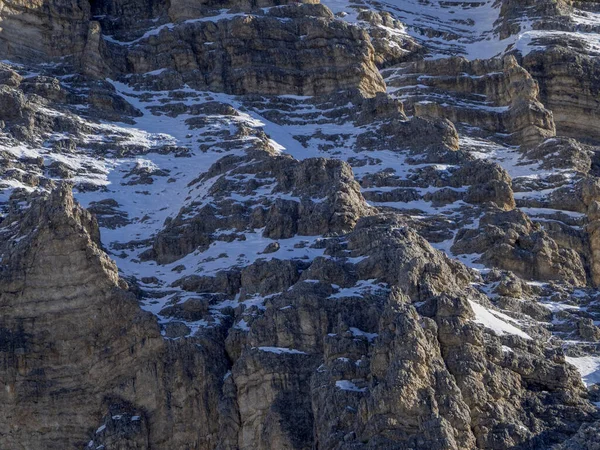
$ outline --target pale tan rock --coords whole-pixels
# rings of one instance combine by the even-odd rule
[[[2,387],[0,395],[3,406],[0,447],[15,449],[60,449],[85,446],[101,423],[101,418],[120,402],[125,402],[142,415],[145,427],[134,439],[148,442],[149,446],[176,447],[189,444],[196,448],[210,448],[218,429],[217,392],[192,388],[190,374],[206,366],[204,360],[212,350],[199,351],[193,343],[173,343],[163,340],[155,318],[141,310],[132,294],[127,292],[114,264],[99,247],[98,229],[91,215],[75,204],[69,188],[60,188],[49,196],[35,200],[26,215],[18,218],[9,216],[8,221],[18,220],[17,233],[6,239],[15,230],[2,227],[2,270],[0,274],[0,326],[5,344],[0,350]],[[218,384],[224,371],[211,363],[216,374],[206,374],[205,386]],[[194,430],[185,425],[186,417],[202,417],[203,425]]]
[[[390,77],[389,85],[409,88],[417,84],[428,86],[422,93],[415,92],[413,100],[408,94],[408,100],[416,115],[446,118],[455,123],[465,123],[493,132],[510,134],[511,141],[515,143],[530,146],[556,134],[551,111],[547,110],[540,102],[538,84],[525,69],[519,65],[513,56],[502,58],[469,61],[460,57],[432,60],[424,60],[401,66],[398,76]],[[444,102],[437,101],[435,95],[428,99],[429,92],[445,98]]]
[[[332,19],[330,10],[321,5],[295,4],[272,14],[234,17],[228,20],[185,23],[143,40],[133,46],[107,45],[103,52],[103,57],[115,72],[141,74],[159,69],[172,68],[183,75],[183,81],[195,87],[235,94],[269,94],[318,95],[331,93],[341,89],[358,88],[369,97],[385,90],[385,85],[375,65],[374,51],[366,31],[352,25]]]
[[[565,41],[564,46],[553,45],[549,48],[539,52],[532,52],[524,58],[522,64],[540,84],[542,93],[541,99],[545,106],[553,111],[554,119],[558,134],[580,139],[587,139],[595,142],[600,139],[599,111],[600,107],[598,77],[599,68],[597,58],[582,53],[570,48],[569,43]]]

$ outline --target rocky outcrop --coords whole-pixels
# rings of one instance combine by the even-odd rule
[[[164,341],[154,317],[141,311],[111,262],[98,246],[98,230],[92,217],[75,204],[67,187],[25,205],[21,201],[2,223],[2,315],[4,374],[3,403],[11,422],[20,426],[4,430],[1,444],[10,448],[61,448],[67,445],[115,446],[121,448],[181,447],[202,448],[311,448],[315,443],[324,448],[336,448],[342,442],[357,448],[379,448],[384,445],[420,448],[484,448],[557,442],[574,424],[593,418],[592,407],[584,401],[578,375],[566,365],[560,354],[548,355],[540,346],[518,337],[492,334],[474,323],[475,316],[467,296],[485,303],[485,298],[471,288],[472,275],[465,267],[434,250],[417,233],[382,215],[359,219],[350,234],[325,240],[325,255],[308,264],[283,261],[258,262],[240,272],[238,284],[227,278],[233,294],[240,289],[240,301],[258,295],[272,297],[263,307],[238,305],[231,313],[236,324],[225,333],[209,327],[193,336]],[[277,176],[282,190],[294,186],[311,196],[328,193],[328,183],[314,183],[315,177],[332,176],[314,167],[328,166],[326,160],[308,160],[305,166],[298,163]],[[184,322],[211,314],[210,303],[197,298],[172,307],[168,314]],[[499,443],[497,435],[508,427],[513,432]],[[172,322],[165,333],[173,333],[176,322]],[[559,403],[562,409],[545,407]],[[557,413],[564,422],[555,424]],[[515,348],[507,353],[501,345]],[[224,326],[232,322],[222,316]]]
[[[43,62],[51,59],[70,58],[74,62],[78,56],[82,54],[87,40],[90,16],[90,3],[83,0],[56,0],[31,2],[30,1],[4,1],[0,3],[0,21],[1,25],[0,38],[0,53],[3,58],[27,61]]]
[[[361,349],[358,343],[351,346],[349,333],[339,333],[327,340],[326,362],[313,381],[313,395],[317,417],[317,431],[322,448],[335,448],[339,441],[362,441],[354,445],[358,448],[380,448],[384,447],[445,449],[456,448],[473,448],[474,438],[469,426],[469,410],[445,365],[434,335],[435,324],[427,318],[421,326],[419,315],[397,293],[389,302],[380,320],[380,332],[369,358],[360,355]],[[344,347],[349,347],[357,353],[350,359],[337,357]],[[364,383],[361,379],[367,370],[371,370],[372,383]],[[344,410],[348,404],[357,411],[356,418]],[[327,390],[323,387],[334,384],[337,388]],[[435,398],[427,394],[434,391],[439,391]],[[438,384],[444,378],[448,383]],[[351,366],[355,358],[356,369]]]
[[[408,180],[402,180],[388,173],[382,173],[366,176],[361,180],[361,184],[365,189],[363,194],[367,200],[380,203],[390,202],[406,202],[420,200],[431,202],[435,206],[449,204],[460,200],[475,205],[493,205],[504,210],[511,210],[516,206],[511,185],[511,178],[498,164],[480,159],[472,159],[462,153],[457,152],[444,155],[432,160],[440,163],[461,161],[461,164],[443,171],[432,170],[428,167],[415,171],[414,175]],[[418,189],[422,189],[432,185],[431,190],[423,195],[419,194]]]
[[[597,142],[600,138],[600,130],[598,126],[598,113],[600,106],[598,94],[600,90],[600,69],[596,58],[577,51],[570,45],[570,41],[566,40],[561,43],[555,43],[543,51],[533,51],[524,58],[522,64],[540,84],[540,97],[545,106],[553,111],[556,127],[559,134],[581,139],[585,138]]]
[[[514,336],[495,337],[474,324],[474,313],[464,295],[479,296],[469,288],[470,274],[458,263],[451,261],[432,249],[412,230],[397,227],[382,217],[369,217],[360,221],[353,232],[342,240],[333,239],[325,252],[336,259],[317,259],[292,287],[270,299],[263,314],[256,318],[251,310],[243,314],[246,331],[228,335],[230,354],[241,355],[234,365],[231,378],[239,396],[239,419],[226,428],[241,431],[240,447],[245,448],[253,441],[259,448],[288,445],[294,448],[306,448],[315,444],[323,448],[379,448],[386,446],[405,448],[477,448],[537,445],[558,439],[568,428],[545,435],[541,430],[553,421],[553,411],[543,408],[534,412],[527,406],[530,402],[539,405],[536,391],[526,386],[543,386],[555,400],[569,392],[582,392],[576,373],[566,365],[561,354],[544,353],[543,348]],[[569,414],[588,414],[593,410],[582,401],[578,407],[567,407]],[[525,428],[530,412],[535,415],[539,429]],[[512,431],[501,441],[496,436],[508,428]],[[493,425],[498,414],[503,414],[502,424]],[[310,401],[306,399],[307,383],[310,378]],[[515,350],[502,350],[501,343],[512,346]],[[349,261],[362,256],[357,264]]]
[[[297,235],[312,236],[344,233],[350,231],[360,217],[369,214],[369,209],[360,192],[360,187],[354,179],[350,166],[338,160],[320,158],[297,161],[289,156],[275,156],[269,148],[253,150],[244,157],[227,157],[216,163],[205,173],[198,178],[197,183],[214,179],[206,196],[180,211],[155,238],[151,250],[145,253],[142,257],[154,259],[161,264],[174,261],[198,249],[206,249],[212,243],[219,240],[245,240],[244,232],[263,229],[263,236],[272,239],[287,239]],[[240,201],[234,202],[230,197],[233,192],[239,193]],[[227,229],[229,233],[218,233]]]
[[[195,6],[185,2],[173,2],[167,6],[156,2],[94,2],[91,8],[88,2],[47,1],[34,5],[23,2],[9,2],[2,6],[2,31],[0,35],[0,53],[3,57],[24,61],[59,60],[69,62],[90,76],[98,77],[173,69],[181,75],[181,83],[234,94],[281,94],[312,95],[328,93],[347,88],[358,88],[369,96],[386,89],[375,65],[374,50],[365,31],[355,26],[335,20],[327,8],[318,4],[292,4],[273,8],[266,13],[256,8],[257,15],[232,14],[220,21],[219,9],[228,5],[206,4]],[[120,30],[130,33],[134,30],[142,30],[141,35],[128,42],[129,34],[119,35]],[[253,9],[248,5],[232,2],[229,8]],[[114,33],[124,41],[103,38]],[[92,11],[101,21],[92,20]],[[271,2],[261,7],[272,7]]]
[[[194,87],[235,94],[266,94],[321,95],[348,88],[357,88],[370,97],[385,90],[385,86],[375,65],[373,48],[365,31],[355,26],[333,19],[330,11],[322,5],[295,4],[272,9],[262,15],[233,16],[225,19],[190,21],[171,27],[160,27],[139,41],[105,44],[102,51],[103,57],[115,74],[127,73],[142,74],[158,70],[173,69],[181,75],[181,81]]]
[[[515,206],[515,201],[511,186],[511,179],[507,172],[497,164],[482,160],[474,160],[463,164],[462,166],[453,171],[448,185],[455,187],[467,185],[469,187],[464,197],[465,202],[475,204],[482,204],[491,203],[504,210],[512,210]]]
[[[115,265],[100,248],[98,228],[92,216],[75,204],[69,189],[64,187],[45,197],[35,199],[23,214],[15,212],[2,221],[2,261],[0,280],[2,387],[3,419],[0,424],[1,430],[0,447],[13,449],[83,447],[90,441],[114,445],[130,445],[116,448],[143,448],[191,445],[196,448],[208,448],[217,438],[217,393],[211,387],[219,384],[225,371],[218,345],[205,342],[202,348],[191,342],[179,343],[164,341],[153,315],[141,311],[134,296],[128,292],[126,283],[120,279]],[[202,417],[202,426],[193,429],[184,425],[188,417]],[[198,385],[195,374],[203,372],[203,381]]]
[[[448,151],[458,150],[460,146],[457,130],[449,120],[432,118],[416,117],[408,118],[404,111],[403,103],[390,95],[382,92],[370,97],[356,89],[351,89],[332,94],[301,99],[288,97],[264,98],[252,98],[250,104],[270,121],[285,126],[300,123],[319,127],[327,121],[342,126],[349,121],[356,128],[357,138],[348,144],[359,153],[386,149],[397,151],[409,150],[416,154],[425,153],[433,158]],[[319,141],[319,148],[325,151],[332,148],[337,141],[344,138],[344,133],[336,132],[335,128],[322,128],[313,136],[294,136],[304,147],[308,147],[313,139]]]
[[[537,83],[525,69],[519,65],[514,57],[510,56],[501,59],[467,61],[459,57],[437,60],[425,60],[405,65],[387,78],[388,84],[402,89],[408,105],[419,116],[429,116],[446,118],[455,123],[464,123],[490,131],[509,134],[512,142],[529,146],[555,135],[555,130],[552,113],[540,103],[538,87]]]
[[[542,28],[544,25],[550,29],[553,24],[558,25],[563,14],[567,14],[573,10],[571,9],[573,2],[570,0],[557,0],[559,1],[545,0],[538,1],[530,0],[521,1],[509,0],[502,0],[499,4],[500,8],[498,20],[495,23],[495,30],[498,34],[500,39],[505,39],[520,32],[525,28],[522,23],[523,19],[527,19],[535,23],[535,26]]]
[[[571,138],[559,137],[546,140],[536,147],[528,149],[525,154],[528,158],[541,162],[541,167],[545,169],[561,169],[574,170],[582,174],[587,174],[591,172],[594,159],[594,149]]]
[[[425,47],[420,44],[405,32],[405,27],[403,23],[387,11],[377,11],[369,9],[364,9],[357,5],[349,4],[350,7],[355,6],[358,13],[357,17],[359,21],[359,25],[363,25],[366,27],[375,51],[375,61],[378,67],[389,67],[404,62],[419,59],[426,52]]]
[[[278,0],[94,0],[85,5],[54,0],[0,4],[0,58],[19,59],[27,64],[0,63],[0,403],[0,449],[178,449],[211,450],[294,449],[369,450],[385,448],[423,450],[580,448],[594,438],[598,420],[596,374],[586,372],[598,355],[600,309],[595,285],[600,284],[599,148],[572,138],[555,136],[553,116],[539,99],[568,104],[573,130],[590,125],[584,137],[592,139],[594,125],[580,112],[594,107],[592,48],[555,31],[596,33],[594,7],[562,1],[457,3],[410,0],[397,4],[330,2]],[[577,73],[566,75],[536,53],[537,47],[569,48]],[[472,61],[443,55],[496,53],[508,42],[515,56]],[[61,180],[70,180],[81,208]]]
[[[597,450],[600,446],[597,442],[600,442],[600,424],[596,422],[596,423],[582,425],[577,434],[563,443],[557,445],[551,448],[554,450]]]
[[[479,229],[465,229],[458,232],[451,250],[457,254],[478,254],[478,260],[488,265],[513,272],[526,279],[543,281],[552,280],[563,280],[579,286],[586,286],[585,264],[580,254],[568,248],[562,248],[538,225],[534,225],[524,213],[518,210],[507,212],[488,213],[479,220]]]
[[[318,0],[304,0],[297,2],[289,0],[260,0],[256,1],[236,0],[205,0],[200,3],[188,0],[169,0],[164,2],[153,0],[105,0],[92,2],[92,15],[99,20],[106,35],[114,35],[115,33],[126,41],[126,36],[137,35],[143,35],[146,29],[166,23],[177,23],[200,18],[210,18],[220,15],[224,10],[236,13],[261,14],[264,8],[270,8],[278,6],[301,4],[318,4]]]

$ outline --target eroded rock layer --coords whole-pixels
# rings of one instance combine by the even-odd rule
[[[0,404],[0,449],[200,449],[204,450],[333,449],[595,449],[600,421],[600,181],[596,88],[600,8],[596,2],[435,1],[209,1],[99,0],[85,2],[0,0]]]

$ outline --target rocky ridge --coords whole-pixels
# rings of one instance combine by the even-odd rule
[[[0,448],[191,449],[323,448],[340,449],[594,448],[599,413],[600,340],[597,153],[595,123],[595,5],[591,2],[405,3],[383,2],[125,2],[60,3],[53,0],[34,5],[10,1],[1,8],[0,65],[0,307],[0,346],[3,413]],[[578,70],[566,73],[560,68],[569,59]],[[64,46],[53,45],[58,36],[69,36]]]

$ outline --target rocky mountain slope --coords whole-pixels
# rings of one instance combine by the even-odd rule
[[[290,0],[227,1],[156,0],[0,0],[0,437],[0,449],[240,449],[569,449],[597,449],[600,435],[600,4],[594,1]]]

